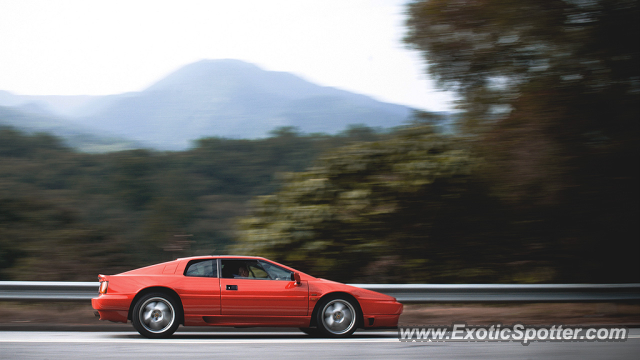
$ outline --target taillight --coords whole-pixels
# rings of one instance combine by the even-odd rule
[[[102,281],[101,283],[100,281],[99,293],[101,294],[105,294],[107,293],[108,285],[108,281]]]

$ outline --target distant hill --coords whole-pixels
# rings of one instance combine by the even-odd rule
[[[46,95],[18,95],[5,91],[0,90],[0,106],[9,107],[15,107],[36,106],[49,116],[53,115],[62,118],[76,117],[90,113],[95,113],[96,111],[88,110],[95,108],[94,103],[106,96],[88,96],[84,95],[76,96]]]
[[[16,107],[4,107],[0,106],[0,127],[12,127],[28,133],[48,133],[64,139],[65,145],[85,152],[98,153],[117,151],[145,147],[142,144],[113,135],[104,134],[100,134],[93,129],[89,129],[65,119],[58,118],[44,110],[39,103],[29,103]]]
[[[155,148],[169,150],[181,150],[189,147],[192,141],[204,137],[255,138],[264,137],[277,127],[292,126],[306,133],[320,132],[334,134],[344,130],[351,124],[361,124],[371,127],[389,128],[404,124],[412,113],[412,109],[405,106],[381,102],[369,97],[334,88],[316,85],[290,73],[263,70],[255,65],[237,60],[205,60],[185,66],[143,91],[102,97],[34,96],[29,97],[0,92],[0,105],[23,105],[28,102],[41,104],[41,108],[59,116],[67,116],[86,128],[121,136]]]
[[[405,106],[383,103],[368,97],[332,88],[315,85],[289,73],[266,71],[254,65],[236,60],[213,60],[197,62],[182,68],[140,93],[131,93],[109,99],[110,103],[100,112],[82,119],[83,124],[106,130],[165,149],[182,149],[187,147],[192,139],[214,136],[237,138],[252,138],[268,136],[269,131],[282,126],[294,126],[307,133],[315,132],[336,133],[343,130],[350,124],[364,124],[371,127],[393,127],[402,124],[412,111]]]

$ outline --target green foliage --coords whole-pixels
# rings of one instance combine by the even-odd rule
[[[480,125],[487,126],[513,112],[517,113],[523,104],[536,105],[540,110],[552,104],[565,112],[551,120],[559,123],[557,129],[569,126],[571,132],[582,131],[590,128],[598,131],[617,132],[630,125],[637,126],[638,112],[638,94],[640,22],[638,2],[633,0],[596,0],[592,1],[568,0],[521,0],[515,1],[493,0],[467,0],[447,1],[432,0],[412,2],[409,7],[408,33],[404,41],[421,52],[427,63],[429,72],[444,87],[455,90],[462,96],[461,106],[466,110],[466,125],[472,127]],[[538,101],[546,98],[546,103]]]
[[[464,197],[474,162],[466,149],[462,140],[448,138],[435,134],[429,125],[404,129],[391,138],[376,142],[362,142],[327,153],[306,172],[287,174],[284,178],[285,183],[277,194],[256,198],[251,215],[240,221],[239,243],[232,248],[232,252],[258,254],[277,259],[314,274],[319,274],[343,281],[361,278],[367,281],[397,280],[404,271],[414,272],[408,277],[402,277],[403,281],[425,280],[431,278],[427,272],[415,272],[430,269],[422,265],[434,257],[425,251],[446,238],[434,237],[438,228],[443,225],[437,221],[443,210],[450,207],[451,200]]]
[[[612,282],[638,281],[638,275],[633,242],[626,237],[636,223],[633,210],[621,192],[631,188],[621,180],[616,184],[625,186],[617,193],[593,194],[583,199],[574,196],[575,203],[550,202],[526,203],[512,201],[498,190],[513,196],[513,189],[498,186],[503,179],[495,172],[495,166],[478,157],[474,140],[433,133],[430,126],[416,125],[397,132],[389,138],[374,142],[361,142],[326,153],[308,171],[282,175],[284,184],[276,194],[255,198],[250,214],[239,221],[238,241],[229,252],[261,255],[281,261],[309,273],[340,281],[371,282],[491,283],[496,282]]]
[[[65,149],[59,139],[47,134],[39,133],[32,136],[25,136],[17,131],[7,127],[0,127],[0,156],[5,157],[23,158],[37,156],[46,156],[46,152],[57,151]]]
[[[556,281],[637,281],[640,271],[633,254],[640,252],[637,220],[640,216],[638,209],[638,122],[640,115],[640,7],[637,1],[625,0],[575,1],[571,0],[519,1],[479,0],[478,1],[414,1],[409,7],[407,43],[422,53],[429,71],[443,87],[455,90],[461,95],[460,107],[465,110],[462,120],[463,128],[475,138],[474,153],[485,159],[487,166],[479,176],[490,185],[489,191],[511,210],[514,235],[536,239],[539,248],[555,247],[557,251],[541,251],[539,256],[556,267]]]
[[[121,269],[131,261],[123,244],[114,237],[96,227],[90,228],[83,224],[79,223],[77,214],[62,205],[53,203],[31,196],[17,196],[1,192],[0,197],[0,280],[88,280],[94,278],[101,268],[107,266],[116,269]]]
[[[277,188],[276,172],[302,171],[320,152],[352,141],[361,134],[333,136],[320,135],[304,136],[289,128],[275,130],[273,137],[259,140],[201,139],[190,151],[161,153],[145,150],[136,150],[102,154],[81,154],[61,145],[60,140],[47,134],[26,135],[10,128],[0,128],[0,278],[10,280],[95,280],[96,273],[111,273],[180,256],[224,252],[225,246],[233,241],[233,218],[245,214],[250,196],[268,194]],[[363,128],[360,132],[374,138],[383,136]]]

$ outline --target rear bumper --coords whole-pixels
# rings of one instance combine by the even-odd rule
[[[115,322],[121,322],[125,323],[127,322],[130,303],[130,298],[125,295],[114,295],[104,294],[91,300],[93,309],[97,310],[100,316],[100,320],[107,320]]]

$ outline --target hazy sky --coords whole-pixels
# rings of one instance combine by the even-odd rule
[[[451,109],[450,95],[436,91],[424,72],[424,65],[417,52],[406,48],[403,43],[406,0],[289,0],[127,1],[60,1],[0,0],[0,90],[27,95],[88,95],[111,94],[142,90],[181,66],[203,59],[233,58],[253,63],[265,69],[294,73],[310,81],[372,96],[380,100],[403,104],[434,111]]]

